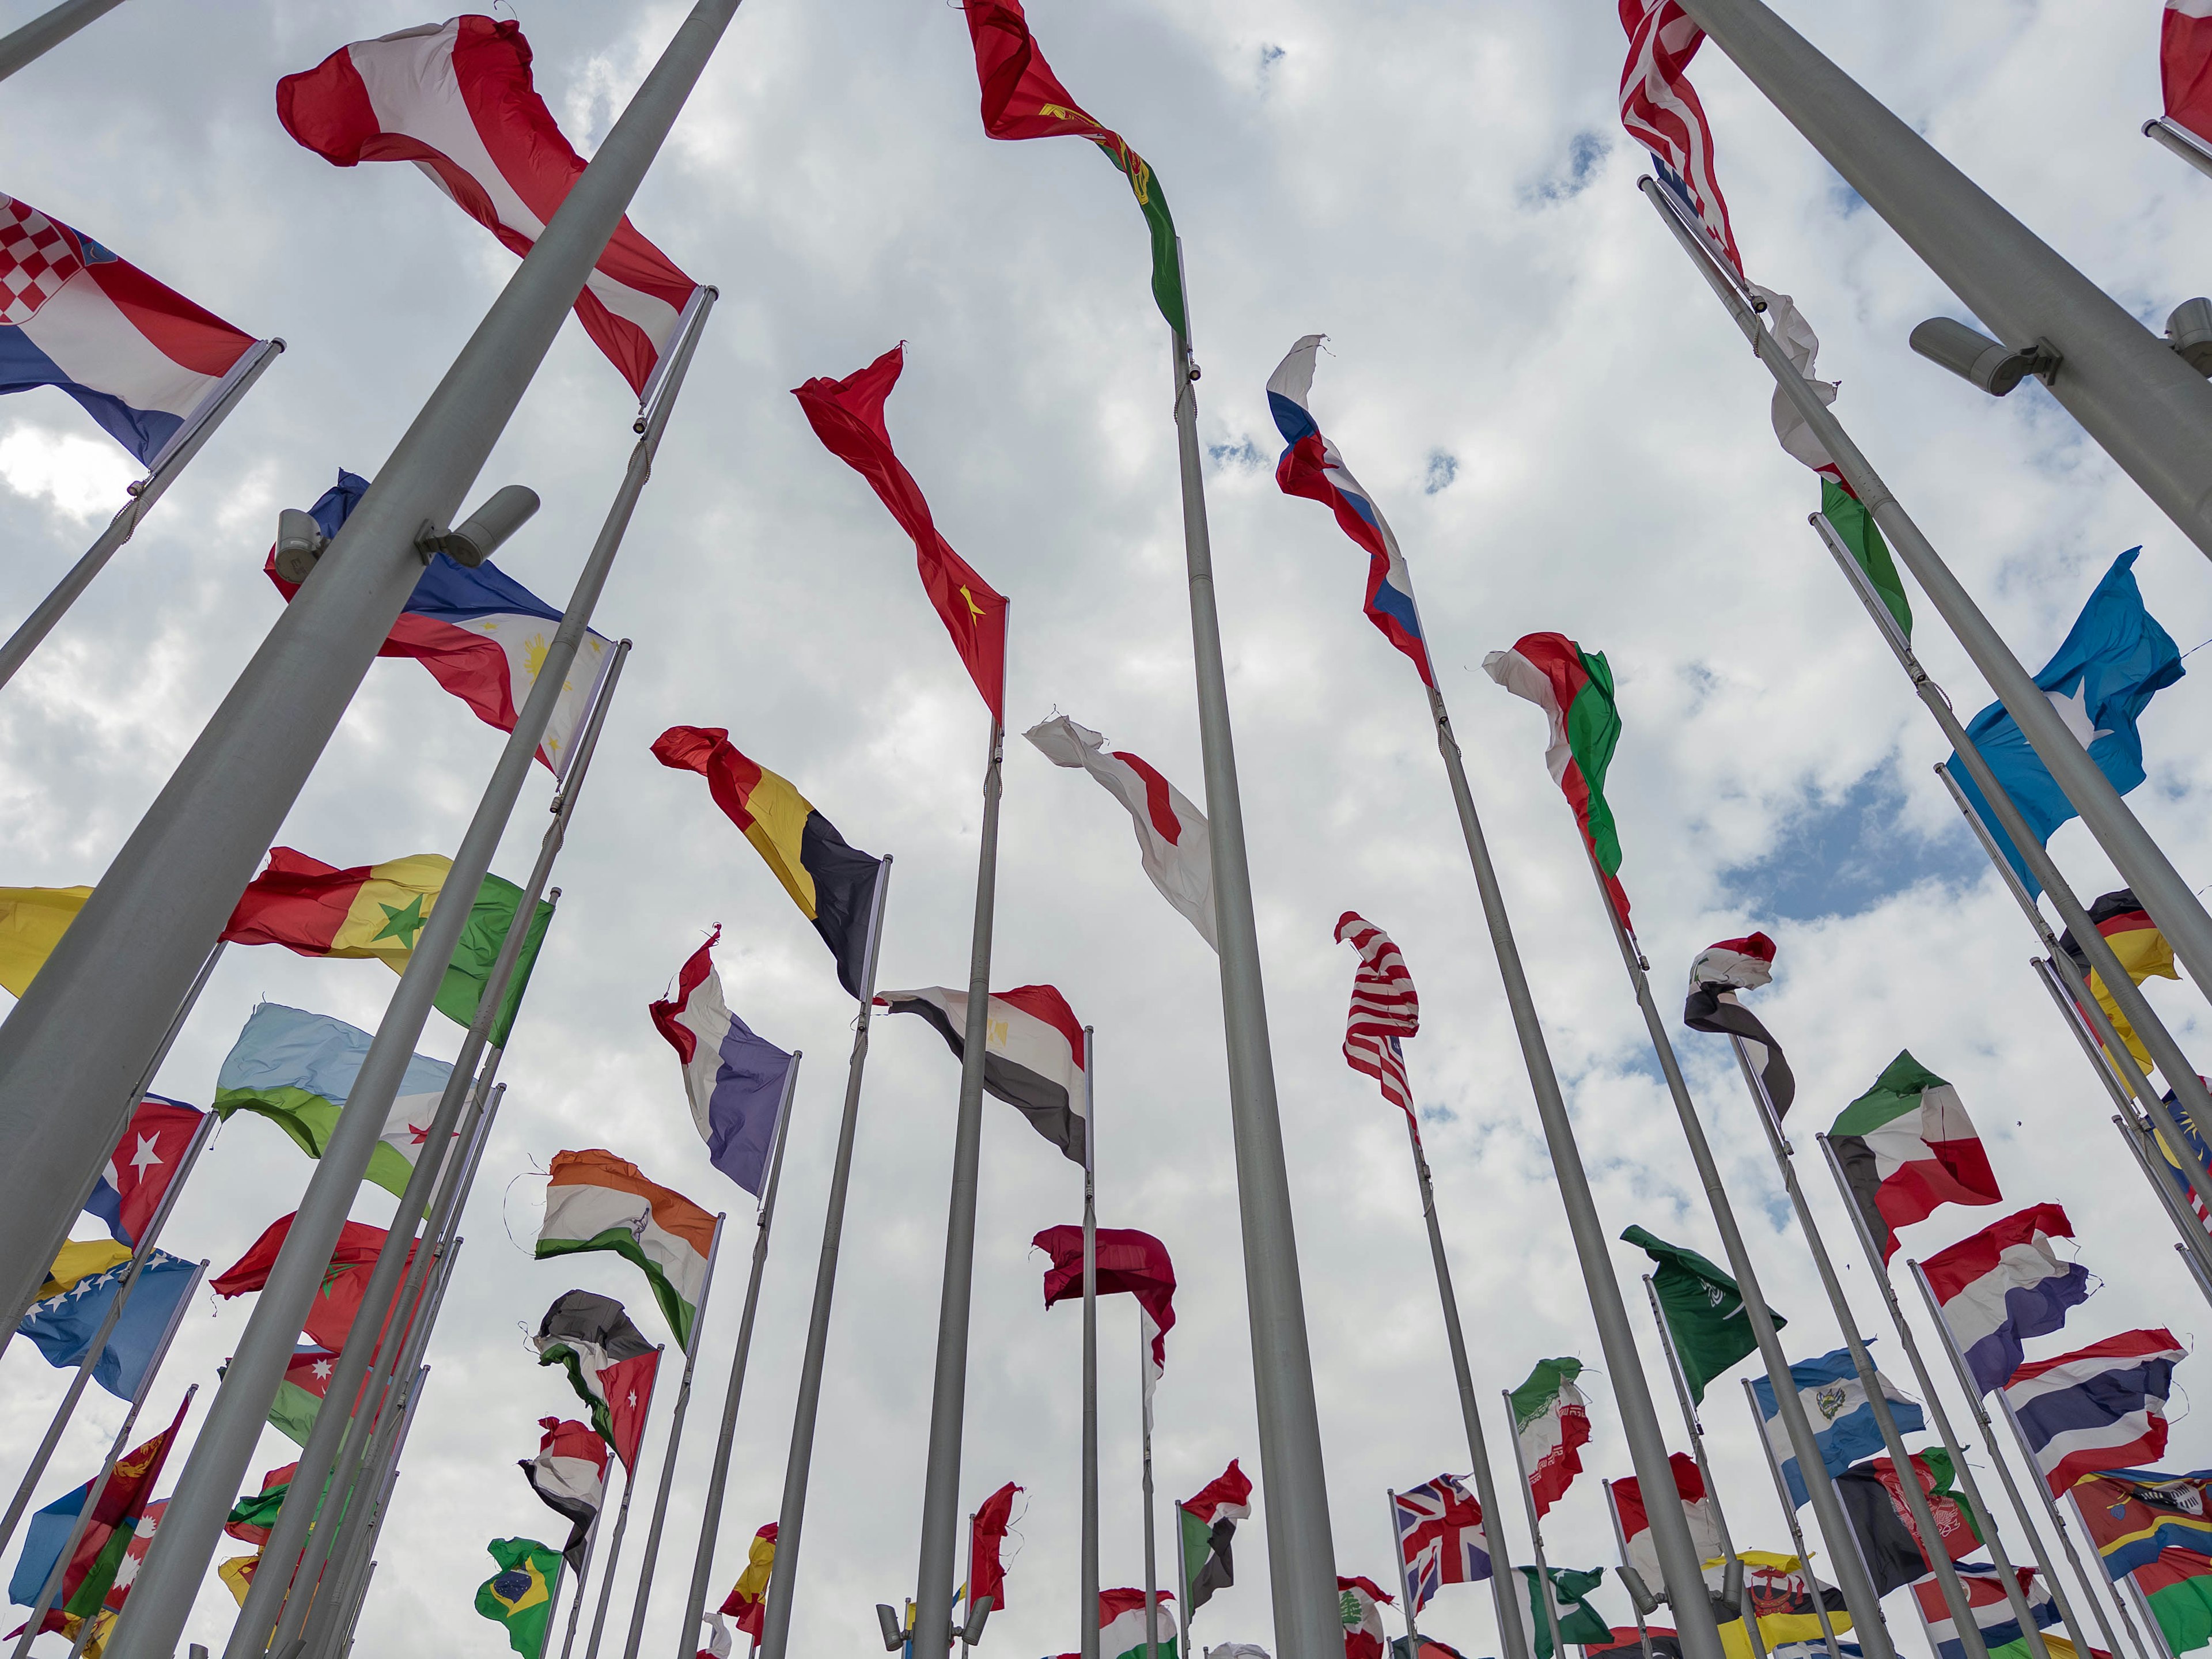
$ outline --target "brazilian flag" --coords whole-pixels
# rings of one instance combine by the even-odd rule
[[[558,1551],[532,1539],[492,1540],[486,1547],[501,1570],[478,1589],[475,1606],[479,1613],[505,1625],[512,1649],[525,1659],[538,1659],[545,1649],[550,1620],[553,1593],[562,1562]]]

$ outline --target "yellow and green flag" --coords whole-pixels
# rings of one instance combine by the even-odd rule
[[[562,1562],[559,1552],[535,1540],[519,1538],[492,1540],[486,1547],[501,1570],[480,1587],[474,1604],[480,1613],[505,1626],[512,1649],[525,1659],[539,1659],[546,1646],[553,1592]]]

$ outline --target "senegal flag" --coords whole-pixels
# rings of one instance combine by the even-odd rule
[[[505,1625],[511,1648],[525,1659],[538,1659],[546,1646],[553,1591],[562,1564],[561,1553],[536,1540],[518,1538],[493,1540],[486,1547],[501,1570],[478,1589],[475,1606],[479,1613]]]
[[[1660,1239],[1639,1226],[1632,1225],[1620,1235],[1621,1240],[1644,1250],[1657,1267],[1651,1281],[1693,1402],[1702,1402],[1707,1383],[1756,1350],[1757,1340],[1745,1311],[1745,1300],[1735,1280],[1701,1255]],[[1770,1308],[1769,1317],[1778,1332],[1788,1322]]]
[[[1567,799],[1610,902],[1623,927],[1629,927],[1629,905],[1618,878],[1622,854],[1614,820],[1603,793],[1604,781],[1621,728],[1609,665],[1602,653],[1589,653],[1562,634],[1526,635],[1509,650],[1488,653],[1483,668],[1499,686],[1544,709],[1550,722],[1547,765]]]
[[[452,860],[438,854],[416,854],[372,866],[340,869],[285,847],[270,849],[267,867],[245,890],[222,938],[234,944],[280,944],[303,956],[380,959],[396,973],[404,971],[422,929],[441,898]],[[472,1024],[495,962],[520,902],[521,889],[493,875],[485,877],[435,999],[438,1010],[463,1025]],[[489,1041],[504,1047],[552,913],[552,906],[541,902]]]

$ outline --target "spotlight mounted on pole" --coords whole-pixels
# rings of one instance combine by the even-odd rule
[[[535,491],[516,483],[501,488],[457,528],[442,532],[427,520],[417,532],[416,545],[426,562],[441,551],[465,568],[481,566],[512,534],[538,512],[541,501]]]
[[[2060,354],[2045,342],[2019,348],[2008,346],[1954,319],[1936,317],[1923,321],[1911,331],[1908,342],[1914,351],[1947,368],[1995,398],[2006,396],[2023,380],[2033,374],[2049,382],[2063,362]]]

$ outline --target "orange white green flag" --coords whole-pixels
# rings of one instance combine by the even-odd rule
[[[535,1249],[538,1260],[596,1250],[611,1250],[629,1260],[644,1273],[680,1346],[689,1352],[696,1313],[715,1243],[717,1218],[686,1198],[647,1179],[636,1166],[605,1150],[558,1152],[552,1160],[545,1214]]]

